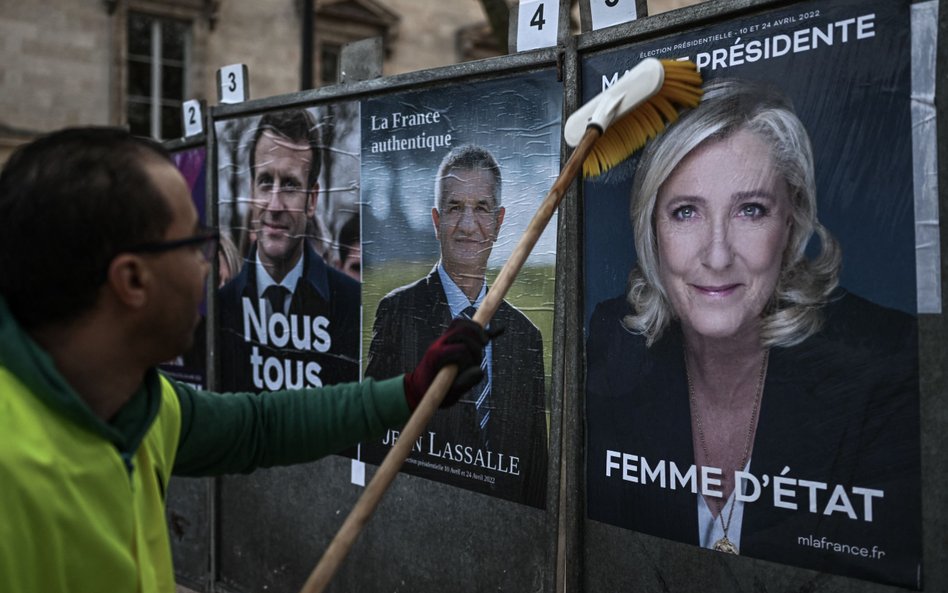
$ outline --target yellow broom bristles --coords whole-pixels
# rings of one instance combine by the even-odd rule
[[[703,94],[701,77],[693,61],[661,60],[664,70],[664,83],[658,93],[611,125],[597,142],[583,164],[583,174],[585,178],[599,176],[623,161],[676,120],[680,109],[697,107]]]

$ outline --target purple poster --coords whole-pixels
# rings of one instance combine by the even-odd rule
[[[201,319],[195,330],[191,348],[181,355],[160,365],[162,371],[179,381],[186,383],[196,388],[206,388],[206,305],[201,303]],[[201,224],[205,224],[206,194],[206,148],[202,146],[174,150],[171,155],[175,164],[183,176],[191,192],[192,198]]]

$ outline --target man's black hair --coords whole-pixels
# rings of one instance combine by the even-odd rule
[[[266,113],[258,124],[250,147],[249,162],[252,179],[256,177],[256,170],[255,153],[258,142],[264,132],[269,132],[287,139],[294,143],[305,144],[310,147],[311,157],[307,182],[307,190],[313,188],[318,181],[321,164],[321,154],[316,123],[312,115],[304,109],[293,109],[283,111]]]
[[[124,250],[143,242],[161,240],[171,222],[172,214],[162,194],[152,183],[145,169],[150,159],[172,163],[168,152],[154,141],[133,136],[122,128],[70,128],[47,135],[16,149],[0,174],[0,219],[6,226],[0,237],[0,291],[17,321],[26,329],[49,324],[69,321],[94,305],[112,259]]]
[[[344,263],[350,252],[354,249],[360,248],[360,216],[357,214],[349,218],[340,231],[338,240],[340,259]]]

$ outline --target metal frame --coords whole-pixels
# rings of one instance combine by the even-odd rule
[[[208,538],[205,555],[208,565],[208,571],[198,580],[185,575],[175,575],[180,581],[189,586],[204,590],[213,591],[214,581],[214,568],[216,561],[216,536],[215,532],[216,516],[217,478],[212,478],[190,479],[193,483],[199,480],[204,481],[205,489],[206,505],[205,509],[207,522]],[[206,133],[168,140],[163,143],[164,148],[171,152],[203,147],[208,148],[208,138]],[[217,262],[212,260],[212,269],[208,276],[206,286],[207,296],[211,296],[216,288],[212,280],[216,275]],[[211,213],[210,207],[212,203],[210,174],[205,180],[206,196],[205,211],[210,219]],[[206,330],[206,342],[210,348],[212,343],[213,327],[207,323]],[[170,508],[174,508],[175,499],[171,494],[165,504]],[[214,298],[208,298],[207,302],[209,317]],[[205,110],[203,124],[206,128],[209,121]],[[205,158],[207,163],[209,154],[206,149]],[[209,382],[209,373],[204,379]]]
[[[807,590],[860,591],[876,592],[902,590],[881,584],[820,573],[792,566],[714,556],[709,559],[694,547],[627,532],[631,537],[622,537],[622,543],[631,547],[653,549],[649,556],[653,564],[640,567],[642,573],[635,591],[672,591],[676,593],[748,588],[764,591],[785,590],[794,583]],[[935,560],[945,556],[944,534],[948,525],[948,470],[944,463],[944,454],[948,449],[948,403],[945,399],[948,383],[943,370],[947,363],[943,346],[948,340],[948,316],[919,314],[919,343],[922,468],[922,513],[924,578],[922,591],[948,591],[948,566]],[[579,64],[588,55],[735,17],[797,4],[805,0],[715,0],[581,35],[575,41]],[[576,347],[571,351],[565,367],[579,369],[571,390],[583,393],[578,402],[568,407],[564,425],[564,450],[583,451],[585,361],[584,348]],[[588,519],[582,519],[574,530],[568,530],[565,543],[568,575],[566,591],[590,591],[584,559],[584,541]],[[936,112],[943,113],[948,106],[948,73],[945,68],[948,57],[948,0],[938,0],[939,14],[936,77]],[[692,563],[713,570],[720,580],[712,580],[711,570],[706,571],[710,580],[694,582],[687,589],[669,589],[661,574],[663,570],[674,572],[685,563]],[[566,488],[565,515],[584,517],[586,512],[583,488]],[[584,455],[580,454],[574,462],[564,465],[564,482],[582,485],[585,479]],[[948,192],[943,181],[939,188],[940,221],[948,220]],[[945,235],[942,231],[941,244],[942,292],[948,267]],[[942,118],[937,124],[940,147],[948,137],[948,123]],[[948,179],[948,159],[939,155],[938,179]],[[582,340],[582,316],[575,335]],[[581,283],[584,275],[578,271],[572,275]],[[576,304],[558,302],[558,306],[572,308]],[[778,568],[774,570],[761,570],[765,566]],[[911,5],[925,0],[910,0]],[[578,250],[584,249],[580,240]]]
[[[581,591],[587,589],[585,482],[584,351],[583,296],[573,288],[582,285],[584,273],[581,195],[576,182],[561,207],[558,228],[553,347],[548,503],[547,514],[546,570],[540,591]],[[797,4],[798,0],[716,0],[576,36],[569,36],[569,1],[560,2],[560,42],[556,47],[423,71],[331,86],[206,109],[206,135],[167,143],[170,149],[206,143],[208,162],[208,224],[217,225],[217,177],[212,165],[218,163],[214,122],[285,108],[316,105],[341,100],[356,100],[400,91],[433,89],[439,85],[482,80],[555,66],[563,82],[564,118],[578,107],[582,58],[605,50],[737,16]],[[948,405],[943,394],[948,391],[943,344],[948,340],[948,315],[919,315],[922,442],[923,549],[925,561],[924,591],[948,591],[948,566],[935,561],[946,553],[943,535],[948,528],[948,472],[942,460],[948,448]],[[892,589],[868,582],[832,577],[793,567],[763,570],[771,565],[759,561],[698,558],[693,546],[647,540],[658,549],[657,565],[641,567],[642,575],[637,591],[661,591],[661,569],[675,570],[675,562],[695,562],[729,576],[728,582],[696,582],[689,590],[700,591],[727,587],[782,590],[787,576],[805,580],[813,590],[842,587],[849,591],[880,591]],[[936,111],[948,109],[946,61],[948,57],[948,0],[939,0]],[[210,493],[211,542],[209,551],[208,584],[211,591],[224,591],[219,572],[219,490],[216,479]],[[209,298],[209,371],[218,365],[212,336],[217,304]],[[940,219],[948,220],[948,195],[943,183],[939,190]],[[943,236],[941,267],[943,279],[948,276],[948,259]],[[938,179],[948,179],[948,159],[940,157]],[[938,121],[938,139],[948,138],[948,122]],[[626,545],[643,546],[641,538],[625,538]],[[220,379],[208,372],[209,386],[215,387]],[[564,145],[562,155],[564,162],[570,150]]]
[[[456,83],[470,83],[556,67],[559,79],[564,76],[562,47],[556,47],[383,78],[348,82],[279,96],[251,100],[239,104],[219,105],[208,109],[207,125],[208,183],[208,225],[219,224],[216,200],[218,193],[216,174],[212,174],[218,160],[215,122],[257,115],[268,111],[298,107],[310,107],[338,101],[360,100],[401,91],[415,91],[435,88],[440,85]],[[564,331],[572,324],[564,324],[560,312],[554,311],[552,386],[550,417],[549,479],[547,492],[545,566],[542,591],[552,591],[554,587],[557,532],[557,518],[560,506],[559,462],[562,425],[561,402],[564,382],[558,361],[565,357]],[[222,584],[220,561],[221,532],[220,515],[221,479],[216,479],[213,504],[210,580],[213,591],[229,591],[228,585]],[[559,281],[560,271],[574,268],[576,251],[569,248],[573,243],[557,241],[557,280],[555,288],[557,301],[571,297],[570,282]],[[213,338],[209,334],[209,386],[214,390],[219,383],[216,347],[211,346]],[[569,214],[560,216],[558,233],[577,237],[577,229],[567,230]],[[208,299],[209,328],[215,327],[217,322],[216,299]]]

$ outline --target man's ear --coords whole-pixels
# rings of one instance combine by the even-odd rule
[[[439,235],[440,221],[440,214],[437,208],[432,208],[431,213],[432,220],[436,238],[440,243],[441,239]]]
[[[318,183],[314,183],[307,195],[306,202],[306,211],[305,213],[307,217],[312,217],[315,213],[318,196],[319,187]]]
[[[502,225],[505,215],[505,207],[499,207],[497,214],[497,222],[494,231],[494,238],[495,242],[499,235],[500,229]]]
[[[131,308],[142,308],[147,302],[147,289],[152,280],[152,273],[141,256],[134,254],[124,253],[117,256],[110,262],[107,274],[106,283],[113,293],[116,299]]]

